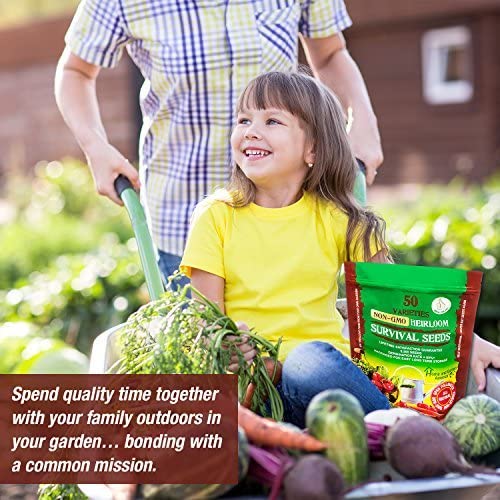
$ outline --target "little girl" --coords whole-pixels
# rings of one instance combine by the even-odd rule
[[[335,307],[337,295],[337,276],[345,260],[386,261],[388,252],[384,239],[384,223],[372,213],[358,205],[352,194],[358,167],[349,146],[343,111],[336,97],[319,82],[304,74],[272,72],[252,80],[238,101],[237,123],[232,134],[231,143],[234,165],[229,185],[200,203],[194,213],[181,268],[191,278],[193,286],[216,303],[232,318],[244,320],[260,334],[274,341],[282,337],[281,358],[285,360],[279,389],[283,399],[286,419],[303,427],[305,408],[314,395],[327,388],[342,388],[356,396],[366,412],[388,407],[388,401],[368,379],[349,359],[349,342],[341,334],[343,322]],[[240,347],[247,360],[256,354],[248,344]]]

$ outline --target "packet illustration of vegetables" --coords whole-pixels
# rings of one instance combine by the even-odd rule
[[[351,355],[352,359],[395,406],[412,408],[423,414],[439,419],[443,418],[455,402],[465,396],[473,334],[473,329],[480,292],[482,273],[477,271],[432,267],[374,263],[360,263],[346,262],[345,266]]]

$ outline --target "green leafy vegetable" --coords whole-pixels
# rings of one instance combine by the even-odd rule
[[[240,402],[244,397],[249,383],[255,384],[256,389],[251,408],[265,415],[269,414],[266,403],[268,397],[271,417],[281,421],[283,417],[283,406],[279,395],[266,369],[263,358],[269,357],[277,361],[281,339],[275,344],[253,332],[240,330],[231,318],[223,314],[217,305],[209,300],[190,285],[166,291],[159,300],[148,303],[131,315],[119,334],[122,357],[109,371],[121,373],[146,374],[163,374],[167,373],[186,374],[227,374],[231,358],[236,355],[239,361],[238,378]],[[237,346],[246,335],[250,342],[258,353],[251,364],[247,363]]]
[[[38,491],[38,500],[88,500],[88,498],[80,489],[77,485],[71,484],[40,484]]]

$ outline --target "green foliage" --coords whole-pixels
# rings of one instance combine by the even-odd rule
[[[221,312],[219,307],[189,285],[182,287],[173,285],[158,300],[150,302],[131,315],[119,332],[120,351],[123,357],[110,370],[111,372],[141,374],[207,374],[227,374],[233,355],[238,359],[238,379],[240,400],[244,398],[249,383],[255,384],[255,392],[252,401],[252,409],[265,415],[269,414],[265,400],[269,400],[270,416],[278,421],[283,419],[283,406],[279,395],[268,373],[262,356],[267,356],[277,363],[281,339],[275,344],[269,341],[252,331],[241,331],[233,320]],[[258,352],[250,364],[246,361],[237,346],[243,341],[243,337],[248,337],[248,343]]]
[[[9,321],[26,321],[39,326],[42,334],[61,338],[85,352],[89,352],[93,340],[99,333],[123,321],[147,299],[135,244],[135,240],[129,240],[128,244],[121,244],[112,238],[108,238],[93,252],[58,257],[41,272],[34,272],[21,281],[20,286],[7,290],[0,290],[0,322]]]
[[[0,239],[2,243],[2,251],[0,255],[0,288],[8,288],[34,271],[41,270],[59,255],[86,252],[97,247],[102,239],[109,233],[116,235],[122,243],[132,237],[132,230],[125,210],[96,194],[91,176],[86,166],[74,160],[67,160],[63,162],[42,162],[35,167],[35,178],[29,180],[24,178],[11,179],[6,190],[6,206],[11,207],[12,218],[0,226]]]
[[[58,339],[41,334],[41,329],[32,323],[20,322],[13,322],[0,325],[0,351],[2,355],[0,359],[0,373],[31,374],[47,373],[45,374],[64,373],[75,374],[88,372],[89,360],[85,355]]]
[[[87,353],[94,338],[104,330],[123,321],[146,300],[143,275],[130,223],[125,208],[117,206],[95,193],[93,181],[86,166],[74,160],[59,162],[41,163],[36,166],[34,179],[11,179],[6,189],[6,199],[15,215],[0,228],[3,250],[0,254],[0,322],[27,322],[37,327],[38,334],[45,338],[59,338]],[[74,365],[78,366],[79,361],[73,358]]]
[[[38,500],[88,500],[88,498],[80,489],[77,485],[59,484],[40,484],[38,491]]]
[[[22,322],[7,323],[0,326],[0,351],[2,354],[0,357],[0,374],[4,374],[11,373],[19,362],[23,359],[23,353],[30,342],[39,332],[39,328],[34,324]]]
[[[458,179],[447,187],[437,186],[424,186],[417,201],[389,203],[380,210],[387,222],[389,243],[394,252],[394,257],[397,263],[413,265],[438,266],[480,270],[484,273],[482,290],[476,325],[476,331],[485,338],[498,344],[500,340],[498,324],[500,317],[500,307],[497,300],[500,295],[500,271],[497,264],[500,259],[500,177],[494,177],[481,186],[467,186]]]

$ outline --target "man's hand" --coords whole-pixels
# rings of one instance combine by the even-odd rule
[[[496,368],[500,368],[500,347],[493,344],[481,338],[476,334],[474,334],[473,341],[471,361],[471,369],[478,387],[478,391],[484,391],[486,387],[486,378],[485,371],[487,367],[491,365]]]
[[[373,123],[374,117],[367,118],[364,122],[361,117],[355,118],[353,124],[348,136],[355,157],[363,161],[366,167],[366,180],[368,185],[372,185],[377,174],[377,170],[384,160],[379,132],[376,123]]]
[[[349,109],[352,113],[353,117],[351,129],[349,133],[349,140],[355,157],[363,161],[367,168],[366,184],[371,185],[375,178],[377,169],[383,161],[383,154],[377,120],[362,76],[356,64],[347,50],[345,40],[341,32],[331,36],[322,38],[302,38],[306,55],[313,73],[337,95],[347,115]]]
[[[115,179],[121,174],[128,178],[137,191],[140,186],[138,172],[118,150],[103,140],[97,142],[87,149],[87,161],[91,170],[97,192],[102,195],[107,197],[119,205],[123,205],[116,193],[114,186]]]

